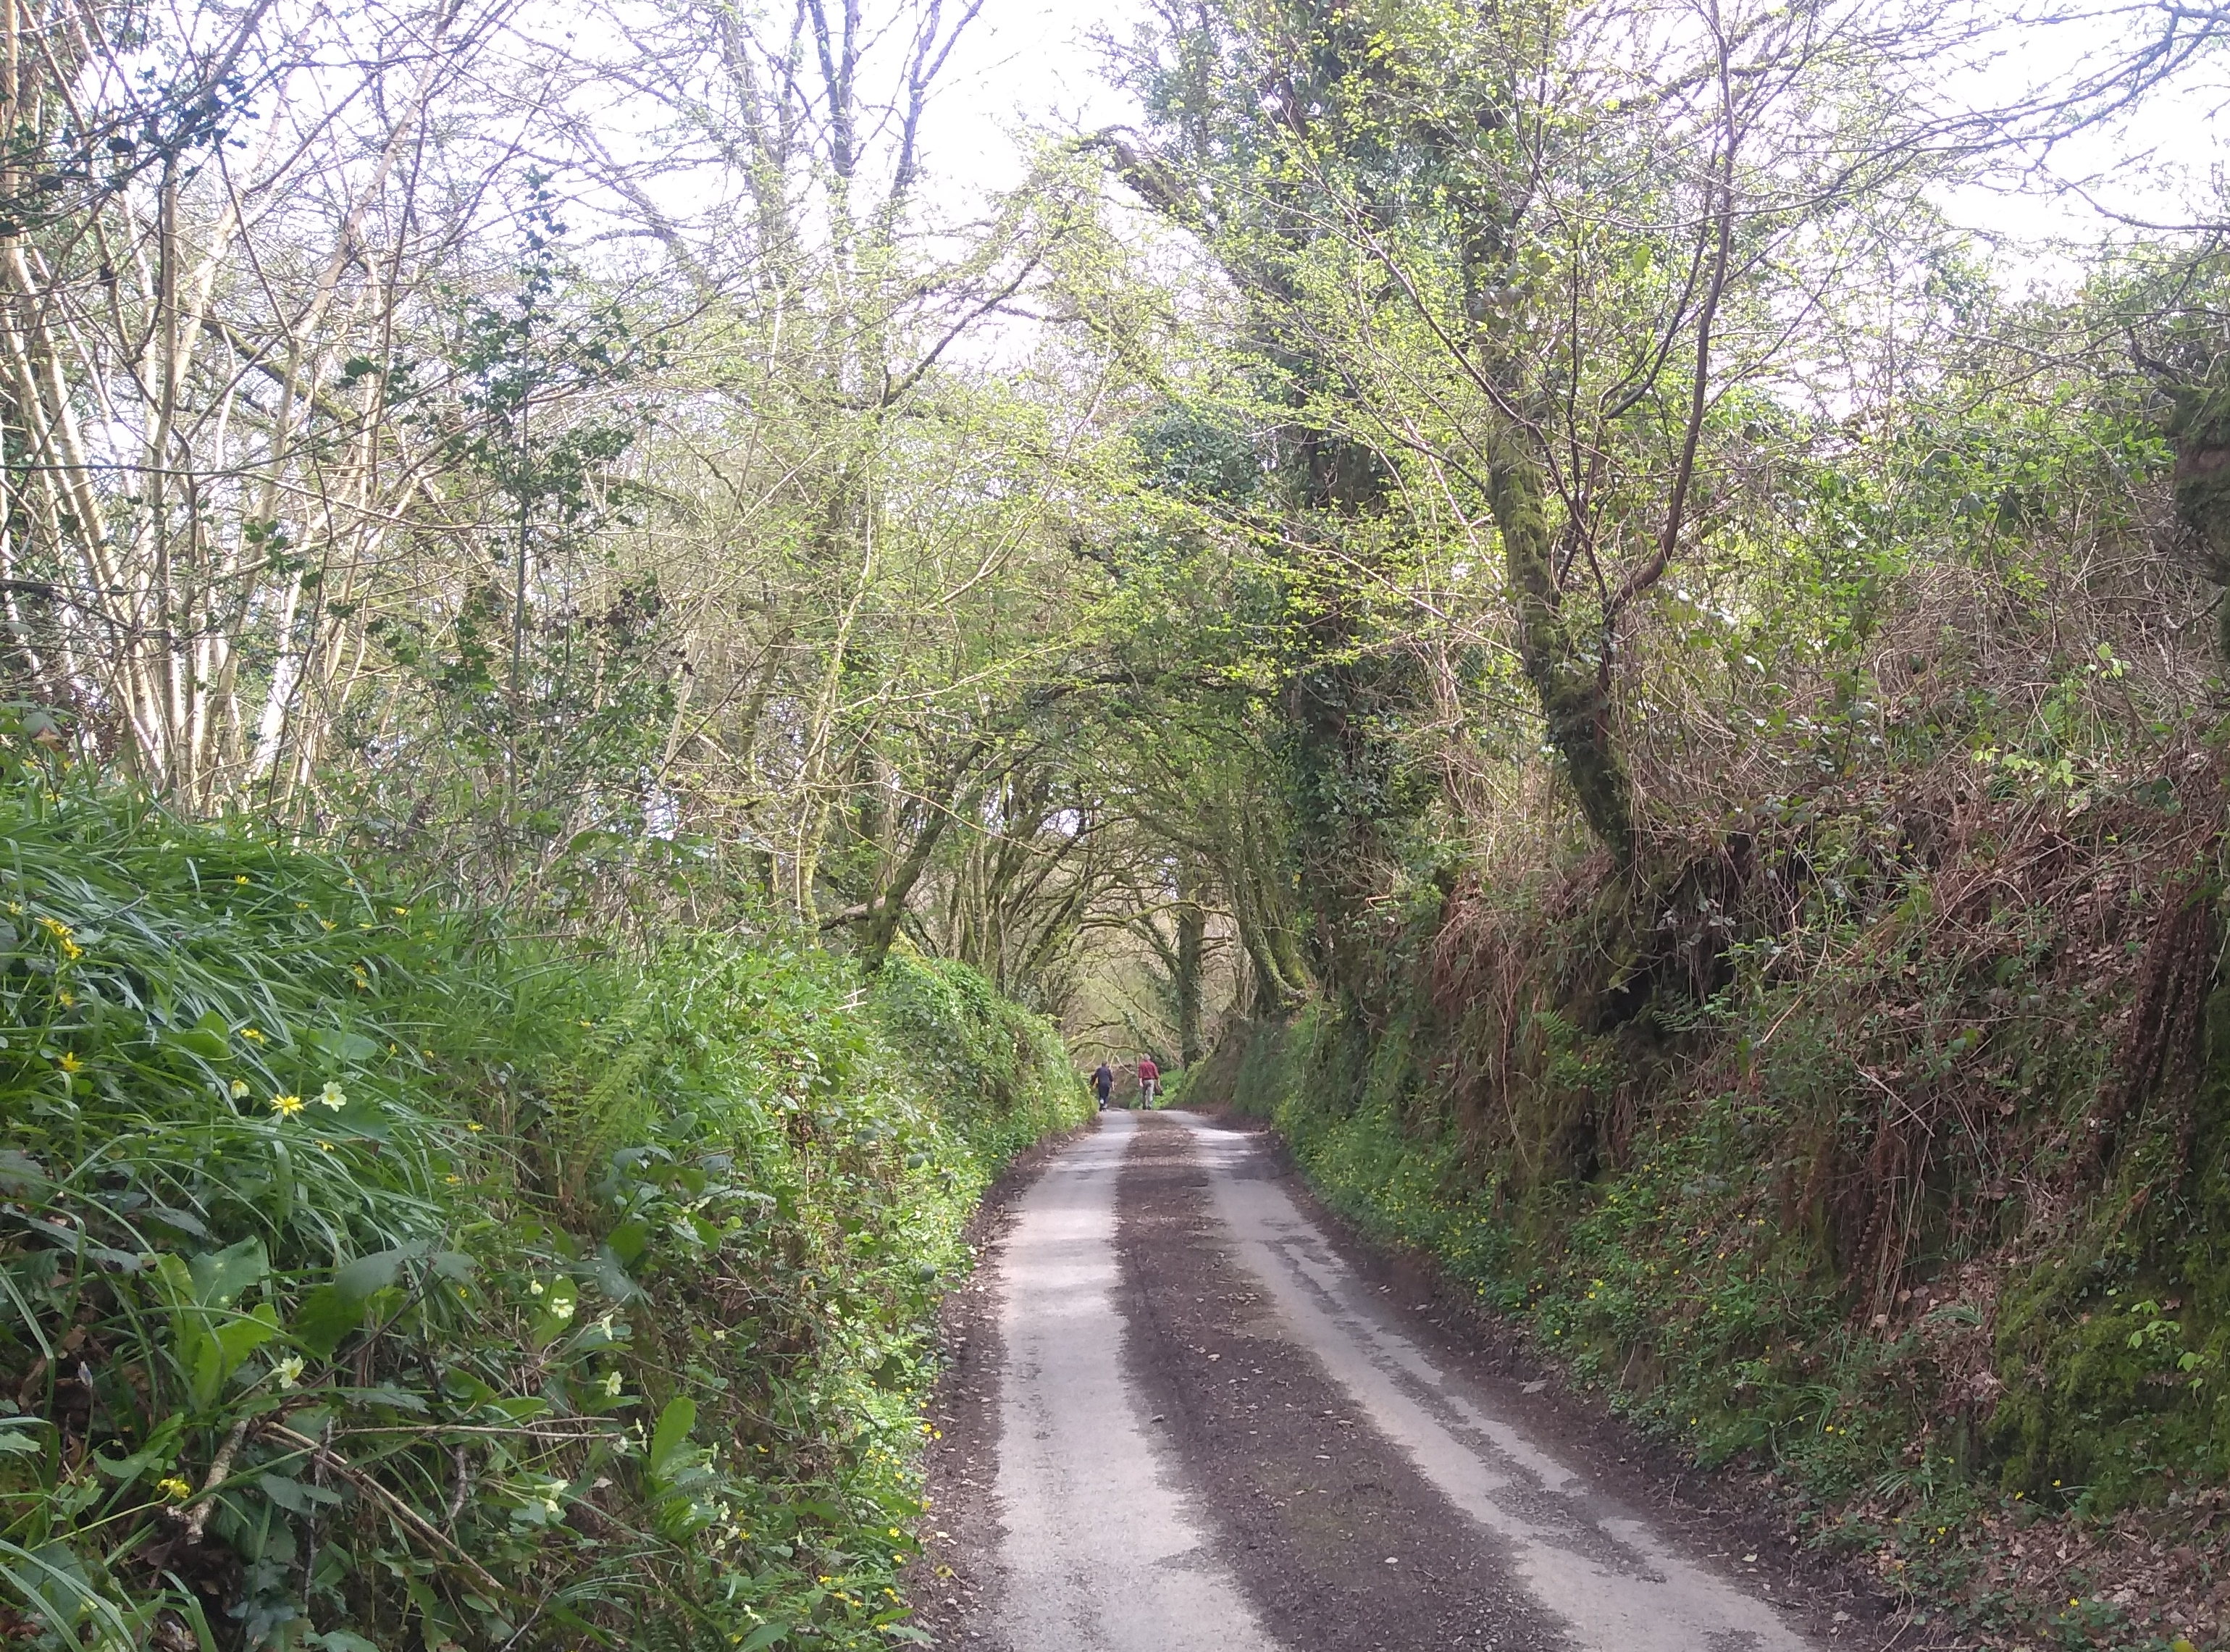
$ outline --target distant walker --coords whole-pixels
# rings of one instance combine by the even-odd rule
[[[1160,1074],[1157,1065],[1150,1055],[1142,1055],[1136,1064],[1142,1106],[1150,1109],[1157,1106]]]

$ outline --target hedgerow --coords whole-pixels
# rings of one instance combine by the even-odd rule
[[[1083,1112],[1056,1037],[957,966],[907,958],[880,988],[808,945],[683,938],[636,956],[592,958],[447,905],[395,871],[351,864],[240,821],[189,824],[120,791],[16,760],[0,802],[0,1634],[39,1648],[209,1648],[871,1647],[912,1638],[896,1584],[919,1507],[913,1461],[933,1304],[967,1261],[961,1228],[980,1191],[1015,1147]]]
[[[1582,866],[1561,886],[1493,893],[1466,887],[1384,945],[1394,964],[1376,1019],[1325,995],[1289,1023],[1251,1025],[1215,1063],[1217,1096],[1274,1119],[1325,1198],[1374,1235],[1424,1251],[1620,1410],[1702,1463],[1749,1475],[1811,1541],[1860,1553],[1921,1612],[1952,1611],[1978,1643],[2150,1649],[2221,1642],[2230,1411],[2220,1374],[2230,1332],[2221,1236],[2230,1167],[2230,996],[2216,978],[2223,942],[2219,739],[2171,749],[2156,774],[2077,803],[2007,784],[1821,792],[1782,817],[1758,816],[1649,884]]]

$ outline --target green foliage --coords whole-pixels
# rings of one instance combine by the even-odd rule
[[[2221,928],[2209,839],[2186,823],[2185,796],[2203,811],[2215,782],[2196,778],[2155,798],[2066,807],[2008,797],[1930,866],[1865,802],[1767,824],[1709,879],[1689,868],[1640,891],[1615,878],[1596,897],[1459,899],[1420,920],[1434,940],[1389,982],[1389,1010],[1370,1023],[1324,1000],[1286,1027],[1257,1027],[1216,1057],[1217,1097],[1273,1117],[1323,1196],[1364,1231],[1426,1252],[1623,1412],[1706,1464],[1740,1463],[1782,1491],[1818,1542],[1872,1548],[1903,1586],[1958,1600],[1973,1622],[2142,1645],[2143,1623],[2108,1602],[1999,1587],[1985,1532],[2049,1517],[2092,1530],[2188,1504],[2230,1476],[2222,1364],[2230,1348],[2224,1039],[2230,996],[2214,980]],[[1962,896],[1976,867],[2027,868],[1987,903]],[[1607,904],[1653,913],[1604,927]],[[1801,842],[1801,877],[1776,869]]]
[[[640,961],[590,961],[238,821],[192,826],[96,785],[23,761],[0,791],[0,1565],[14,1634],[36,1647],[139,1645],[153,1632],[243,1647],[628,1645],[652,1630],[680,1646],[876,1646],[908,1636],[894,1584],[918,1507],[912,1462],[934,1301],[966,1262],[959,1231],[979,1190],[1015,1147],[1084,1113],[1052,1033],[954,966],[910,965],[870,995],[849,968],[810,948],[681,939]]]
[[[1050,1023],[999,996],[980,973],[961,964],[906,952],[887,957],[876,976],[873,1007],[876,1022],[921,1093],[938,1098],[942,1116],[968,1145],[979,1191],[1017,1152],[1049,1134],[1078,1124],[1084,1116],[1086,1097],[1060,1036]]]

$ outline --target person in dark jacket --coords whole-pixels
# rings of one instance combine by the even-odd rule
[[[1104,1060],[1092,1075],[1092,1083],[1097,1095],[1099,1109],[1104,1111],[1107,1106],[1114,1082],[1114,1073]]]

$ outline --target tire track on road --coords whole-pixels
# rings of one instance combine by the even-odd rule
[[[1640,1516],[1558,1457],[1578,1436],[1548,1434],[1461,1364],[1413,1339],[1295,1201],[1263,1139],[1177,1114],[1107,1114],[1093,1133],[1060,1150],[1016,1200],[951,1332],[961,1336],[938,1410],[956,1435],[931,1460],[937,1525],[917,1575],[937,1643],[997,1652],[1404,1652],[1427,1646],[1479,1652],[1801,1652],[1860,1639],[1842,1615],[1808,1641],[1765,1576],[1731,1577],[1692,1558],[1697,1534]]]
[[[1303,1345],[1261,1282],[1239,1261],[1190,1131],[1170,1117],[1145,1120],[1123,1171],[1119,1203],[1128,1372],[1216,1532],[1216,1546],[1271,1630],[1286,1644],[1315,1652],[1403,1652],[1422,1647],[1516,1652],[1556,1652],[1569,1644],[1559,1624],[1531,1599],[1497,1544],[1434,1489]]]

